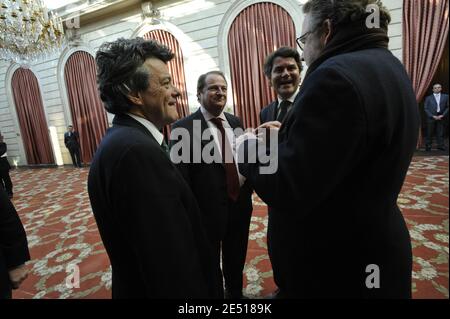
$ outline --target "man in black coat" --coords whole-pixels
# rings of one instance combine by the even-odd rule
[[[424,107],[425,112],[427,116],[427,124],[426,147],[426,151],[430,151],[432,147],[432,141],[435,129],[436,133],[437,148],[440,150],[446,150],[445,146],[444,137],[444,122],[449,110],[449,96],[440,92],[442,92],[442,88],[441,84],[434,84],[433,87],[433,94],[426,97]]]
[[[270,85],[277,94],[277,99],[262,109],[260,113],[260,119],[261,123],[276,121],[282,122],[291,109],[294,101],[299,91],[300,75],[302,68],[300,55],[297,50],[289,47],[281,47],[267,56],[264,66],[264,72],[269,81]],[[268,222],[267,239],[268,251],[272,266],[274,280],[278,289],[273,297],[281,297],[283,293],[283,264],[291,262],[285,259],[283,254],[279,255],[277,249],[273,250],[273,246],[278,247],[283,246],[284,242],[273,242],[272,231],[281,228],[287,231],[291,224],[280,225],[284,220],[276,217],[283,216],[284,213],[277,211],[275,207],[268,206]]]
[[[224,75],[218,71],[211,71],[199,77],[197,88],[197,95],[200,106],[197,112],[173,124],[171,138],[172,149],[171,153],[173,161],[175,155],[183,155],[182,146],[189,146],[189,153],[184,161],[175,161],[192,190],[200,207],[205,228],[213,248],[213,258],[217,277],[220,282],[225,278],[225,297],[235,299],[242,298],[243,278],[243,272],[246,256],[250,221],[252,210],[251,189],[242,177],[239,177],[235,161],[233,159],[235,134],[243,134],[242,126],[238,118],[228,113],[223,112],[226,103],[227,91],[227,85]],[[216,146],[214,155],[219,155],[213,163],[205,159],[209,154],[209,146]],[[177,130],[186,132],[190,135],[187,140],[182,136],[177,136]],[[200,139],[206,132],[211,132],[205,139]],[[219,264],[222,251],[222,272]],[[193,160],[198,155],[198,161]],[[225,159],[220,157],[227,155]],[[221,291],[223,296],[223,287]]]
[[[75,132],[72,125],[68,125],[68,130],[64,135],[64,142],[67,149],[68,149],[72,159],[73,165],[76,167],[82,167],[80,153],[79,135],[78,132]]]
[[[301,37],[297,39],[309,68],[292,110],[281,124],[277,157],[278,168],[275,174],[260,174],[261,164],[239,164],[240,172],[251,181],[256,191],[265,202],[283,212],[279,217],[287,224],[295,225],[295,232],[281,228],[273,231],[273,237],[285,245],[272,248],[288,260],[283,271],[286,278],[285,296],[296,298],[411,298],[412,253],[409,233],[398,205],[397,200],[416,146],[419,123],[418,107],[410,81],[401,62],[388,50],[387,26],[390,20],[389,14],[379,1],[380,28],[369,28],[371,19],[365,9],[365,1],[343,0],[338,2],[311,0],[304,5],[305,18]]]
[[[146,41],[141,38],[123,39],[103,44],[97,53],[98,79],[100,95],[108,112],[114,113],[113,127],[107,131],[93,159],[88,180],[88,191],[94,215],[112,266],[112,298],[204,298],[217,296],[217,288],[210,255],[211,251],[201,221],[198,206],[192,193],[182,176],[170,160],[167,147],[160,130],[166,125],[178,118],[176,106],[180,91],[174,86],[166,64],[173,56],[169,49],[154,41]]]
[[[28,248],[28,244],[25,231],[18,215],[13,205],[4,190],[0,188],[0,299],[11,299],[12,289],[17,289],[26,278],[28,273],[27,267],[25,265],[26,261],[30,260],[30,256]]]
[[[0,189],[4,188],[7,194],[10,199],[13,197],[13,186],[9,173],[11,167],[8,161],[7,156],[7,146],[5,142],[4,141],[4,137],[3,137],[0,132]]]

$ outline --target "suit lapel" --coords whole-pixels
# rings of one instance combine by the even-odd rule
[[[277,100],[275,101],[269,106],[271,108],[268,111],[270,112],[271,120],[274,121],[277,119],[277,110],[278,102]]]

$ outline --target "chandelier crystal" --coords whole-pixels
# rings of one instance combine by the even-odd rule
[[[0,59],[18,63],[22,65],[27,65],[31,62],[41,59],[58,51],[62,46],[64,39],[64,32],[62,22],[56,13],[49,12],[41,0],[0,0]]]

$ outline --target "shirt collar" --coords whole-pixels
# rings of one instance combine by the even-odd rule
[[[440,93],[434,93],[435,96],[440,96],[442,94]]]
[[[143,125],[153,136],[160,145],[162,144],[164,137],[163,135],[157,128],[153,123],[146,119],[135,115],[130,113],[125,113]]]
[[[299,87],[297,87],[297,89],[292,96],[287,99],[286,100],[292,103],[293,103],[296,97],[299,92]],[[280,104],[283,100],[279,95],[278,97],[278,105],[280,105]]]
[[[202,113],[204,117],[207,122],[211,120],[213,118],[217,118],[210,113],[202,106],[200,108]],[[225,122],[227,122],[225,115],[222,110],[220,115],[216,117],[221,119]]]

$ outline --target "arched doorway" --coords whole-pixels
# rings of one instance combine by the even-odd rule
[[[261,108],[273,101],[276,97],[263,72],[263,66],[266,56],[281,46],[289,46],[295,48],[295,26],[289,13],[276,3],[262,2],[247,6],[234,20],[228,34],[228,47],[233,95],[234,113],[241,118],[244,127],[255,127],[259,125],[259,115]]]
[[[95,152],[108,126],[108,122],[106,112],[97,90],[96,75],[96,67],[94,59],[90,54],[84,51],[77,51],[70,56],[64,67],[64,74],[73,125],[75,130],[79,133],[82,163],[90,163]]]
[[[48,127],[45,116],[41,94],[37,80],[34,74],[29,69],[19,68],[13,74],[11,83],[13,96],[24,147],[28,165],[33,165],[54,164],[54,158],[50,140]]]
[[[168,64],[169,71],[173,78],[173,82],[176,87],[181,91],[181,95],[178,101],[177,106],[178,115],[180,119],[188,115],[189,115],[189,110],[185,76],[184,67],[184,61],[182,51],[180,46],[176,38],[169,32],[160,29],[156,29],[148,32],[142,37],[145,39],[152,39],[157,41],[167,46],[175,55],[175,56]],[[169,126],[164,128],[164,134],[167,140],[169,132]]]

